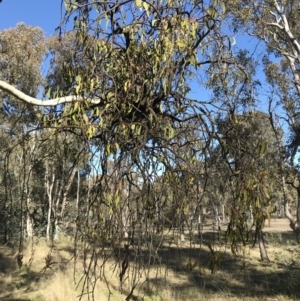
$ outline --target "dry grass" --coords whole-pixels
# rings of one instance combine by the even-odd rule
[[[237,300],[262,301],[287,301],[300,299],[300,253],[291,233],[281,226],[282,233],[265,228],[268,245],[268,252],[272,263],[264,264],[260,261],[258,249],[245,248],[245,258],[236,258],[223,246],[216,246],[221,252],[221,264],[217,273],[212,276],[207,266],[207,260],[209,256],[209,249],[204,245],[200,248],[196,245],[191,248],[188,242],[178,245],[173,244],[161,251],[159,255],[162,259],[160,265],[152,265],[148,275],[144,264],[140,264],[141,272],[135,275],[139,278],[139,283],[133,292],[132,300],[157,301],[174,300],[217,301],[226,300],[233,301]],[[74,260],[72,250],[72,243],[68,240],[58,243],[51,249],[45,241],[39,240],[34,243],[33,263],[29,265],[33,247],[29,245],[24,252],[23,266],[19,269],[16,263],[15,252],[6,247],[0,246],[0,300],[13,301],[70,301],[76,300],[82,291],[82,282],[79,281],[83,274],[82,259],[78,259],[77,264],[74,268]],[[132,262],[126,272],[124,284],[120,286],[118,270],[112,261],[108,261],[104,267],[106,279],[98,280],[94,292],[95,300],[106,300],[117,301],[124,300],[131,290],[133,284],[128,280],[135,271]],[[51,268],[45,269],[45,259],[51,250]],[[189,269],[187,264],[190,257],[196,263],[194,267]],[[84,294],[82,300],[88,300],[88,296]],[[168,269],[164,268],[168,262]],[[103,275],[99,274],[95,277]]]

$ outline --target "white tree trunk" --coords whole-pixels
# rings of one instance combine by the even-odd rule
[[[26,226],[27,238],[30,239],[33,237],[34,233],[34,227],[32,218],[30,216],[29,212],[27,212],[26,221]]]
[[[47,220],[46,237],[48,242],[50,239],[51,220],[51,214],[53,205],[52,194],[55,179],[55,175],[52,169],[52,175],[49,175],[49,166],[47,163],[46,168],[45,181],[46,189],[48,200],[48,209]]]

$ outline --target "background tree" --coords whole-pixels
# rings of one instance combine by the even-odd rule
[[[256,37],[263,42],[268,53],[264,55],[263,65],[267,81],[270,85],[270,101],[272,105],[269,110],[275,119],[276,114],[274,111],[277,106],[283,109],[284,114],[281,120],[286,120],[290,133],[290,138],[287,144],[287,148],[281,146],[279,151],[283,154],[282,159],[283,166],[286,159],[289,158],[289,163],[294,167],[295,177],[299,172],[296,156],[298,150],[299,98],[300,93],[299,68],[299,55],[300,51],[298,31],[299,27],[298,16],[298,10],[299,6],[297,1],[246,1],[242,3],[235,1],[229,1],[228,6],[230,15],[233,19],[236,31],[240,28],[244,32]],[[285,212],[290,221],[292,230],[299,236],[299,198],[298,201],[298,207],[296,216],[292,215],[289,209],[289,200],[285,194]],[[283,177],[282,185],[285,190],[285,177]],[[293,187],[298,191],[298,185],[294,183]]]
[[[276,206],[278,201],[275,197],[276,188],[275,183],[280,181],[280,171],[278,164],[280,157],[278,153],[276,137],[271,126],[269,116],[263,112],[253,111],[238,115],[230,116],[225,120],[219,120],[219,129],[222,141],[220,145],[221,154],[225,159],[227,163],[227,172],[230,175],[221,177],[227,179],[227,187],[231,190],[232,199],[228,207],[230,216],[230,220],[227,231],[227,236],[232,243],[232,247],[236,247],[236,242],[240,240],[245,245],[250,237],[251,232],[254,228],[255,233],[254,242],[258,241],[261,253],[262,260],[269,260],[264,246],[262,230],[266,219],[270,220],[271,214],[277,210]]]
[[[37,114],[39,109],[20,102],[10,95],[1,90],[1,106],[0,117],[2,125],[2,133],[4,141],[1,154],[3,165],[2,182],[4,185],[4,193],[1,204],[5,217],[1,220],[4,224],[2,229],[6,229],[4,235],[4,241],[13,240],[17,237],[16,233],[22,233],[22,228],[27,224],[28,235],[32,230],[31,219],[31,204],[32,190],[27,184],[31,182],[32,176],[32,163],[34,159],[36,150],[35,135],[28,134],[29,131],[35,128],[38,124]],[[17,88],[32,96],[36,95],[39,87],[42,83],[42,77],[40,67],[46,51],[44,32],[39,28],[30,26],[20,23],[14,28],[4,30],[0,32],[0,78],[9,82]],[[21,216],[21,224],[19,226],[18,217]]]

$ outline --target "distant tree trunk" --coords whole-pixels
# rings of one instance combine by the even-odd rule
[[[34,136],[34,138],[30,141],[30,145],[26,146],[24,144],[24,161],[25,159],[24,166],[24,172],[26,172],[26,181],[24,178],[24,192],[26,200],[25,205],[26,203],[26,230],[27,238],[30,239],[33,237],[34,233],[33,209],[32,198],[32,177],[33,163],[35,158],[36,148],[36,136]]]
[[[226,221],[226,217],[225,210],[225,206],[226,205],[222,204],[222,220],[225,225]]]
[[[31,196],[31,192],[29,187],[27,186],[25,190],[26,196],[26,228],[27,238],[30,239],[33,237],[34,233],[34,225],[32,212],[33,214],[32,206],[31,201],[32,203]],[[28,182],[29,182],[31,175],[31,170],[30,172]]]
[[[49,198],[48,196],[48,203],[49,207],[48,208],[47,221],[46,236],[48,242],[50,240],[50,236],[51,222],[51,217],[52,203],[52,199],[51,197]]]
[[[50,239],[51,220],[51,214],[53,205],[52,194],[54,184],[55,180],[55,175],[52,171],[52,175],[49,174],[49,165],[47,165],[46,168],[45,181],[46,189],[48,200],[48,209],[47,222],[46,235],[48,242]]]
[[[217,209],[214,205],[213,207],[214,218],[213,221],[213,230],[217,230],[218,232],[219,228],[220,218],[219,219],[218,207]]]
[[[198,219],[198,226],[197,228],[198,232],[198,236],[200,244],[202,244],[203,240],[202,234],[203,230],[203,226],[201,217],[201,213],[199,210]]]
[[[31,198],[30,195],[27,195],[26,204],[27,208],[26,209],[26,226],[27,238],[30,239],[33,237],[34,233],[34,224],[32,211],[34,210],[30,209]]]
[[[70,189],[76,174],[78,170],[78,167],[73,166],[71,173],[64,188],[63,196],[62,200],[61,217],[62,219],[64,214],[66,203],[66,202]]]
[[[180,229],[180,238],[181,242],[184,242],[185,240],[184,230],[184,226],[185,225],[181,224]]]
[[[297,242],[300,243],[300,185],[298,184],[296,188],[297,192],[297,211],[296,222],[294,222],[293,227],[293,229],[295,233],[297,238]],[[300,180],[300,176],[298,173],[298,181]]]
[[[78,225],[79,213],[79,209],[80,193],[80,172],[78,168],[77,173],[77,183],[76,200],[76,218],[74,231],[75,239],[76,244],[77,242],[76,243],[77,238]]]
[[[252,206],[250,206],[249,213],[249,225],[251,228],[254,222],[254,220]]]
[[[26,224],[27,238],[30,239],[32,238],[34,234],[34,230],[33,219],[31,217],[29,212],[27,212],[26,220]]]
[[[183,213],[181,213],[180,224],[180,238],[181,242],[184,242],[185,241],[184,226],[184,217]]]
[[[265,262],[270,262],[269,257],[268,259],[267,251],[265,245],[263,233],[261,229],[258,232],[258,240],[260,252],[261,260]]]
[[[129,236],[128,228],[129,214],[129,209],[127,205],[126,204],[125,209],[122,213],[123,225],[124,238],[128,238]]]
[[[283,175],[282,178],[283,193],[284,199],[284,208],[285,216],[289,219],[291,228],[294,232],[296,236],[298,244],[300,241],[300,224],[299,226],[300,220],[300,186],[295,186],[294,183],[288,183],[290,184],[294,187],[293,188],[297,190],[298,203],[297,206],[297,217],[295,217],[291,214],[289,206],[289,201],[286,188],[286,183],[285,178]]]

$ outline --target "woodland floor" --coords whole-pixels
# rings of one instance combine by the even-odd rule
[[[208,267],[208,263],[211,253],[207,245],[213,235],[209,226],[204,228],[203,243],[200,248],[198,243],[191,244],[187,241],[163,246],[158,254],[162,261],[154,263],[148,275],[149,281],[143,276],[133,292],[131,300],[155,301],[162,300],[192,300],[219,301],[223,300],[274,301],[300,300],[300,250],[286,219],[272,219],[270,226],[266,225],[264,231],[270,263],[261,263],[258,248],[248,247],[244,249],[244,256],[240,254],[235,256],[231,253],[229,247],[215,242],[214,247],[215,252],[220,252],[220,263],[217,271],[213,276]],[[16,251],[6,246],[0,246],[0,300],[13,301],[74,301],[80,294],[80,279],[83,274],[80,259],[74,271],[74,262],[72,258],[72,242],[68,239],[55,244],[51,254],[53,263],[49,269],[44,270],[46,257],[50,249],[46,242],[42,239],[35,241],[34,248],[28,246],[24,251],[23,266],[19,269],[16,262]],[[119,290],[118,272],[113,272],[114,264],[108,262],[106,268],[106,280],[111,289],[110,300],[115,301],[124,300],[131,290],[131,284],[125,279],[122,289],[122,294]],[[108,300],[109,292],[105,281],[99,281],[95,287],[95,300]],[[188,267],[189,259],[193,260],[195,265],[192,269]],[[130,264],[127,273],[133,273],[134,270]],[[89,300],[85,294],[81,300]],[[76,291],[74,279],[79,286]],[[33,259],[31,266],[28,262]],[[165,268],[168,263],[168,269]]]

